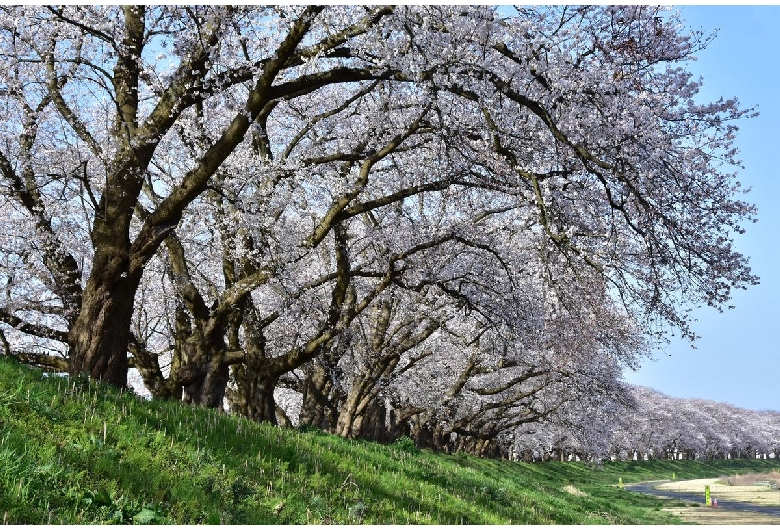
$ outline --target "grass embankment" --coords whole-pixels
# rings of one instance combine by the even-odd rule
[[[581,463],[521,464],[418,451],[403,441],[390,446],[347,440],[316,432],[285,430],[206,410],[187,407],[175,402],[150,402],[81,380],[44,376],[39,372],[2,359],[0,363],[0,518],[9,523],[356,523],[604,524],[671,523],[680,521],[659,509],[670,504],[615,488],[620,476],[624,482],[668,478],[675,472],[678,479],[733,474],[739,471],[767,471],[773,462],[760,461],[607,463],[602,469]]]

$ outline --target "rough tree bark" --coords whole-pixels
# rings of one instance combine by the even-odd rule
[[[336,425],[335,417],[338,404],[338,398],[332,395],[334,388],[334,382],[327,369],[322,363],[315,360],[306,371],[306,377],[304,381],[301,410],[299,421],[300,425],[313,426],[332,433]]]
[[[86,373],[92,378],[121,387],[127,386],[127,356],[135,294],[143,271],[141,264],[131,262],[131,245],[129,239],[129,228],[135,199],[140,191],[138,179],[120,171],[108,186],[101,200],[91,235],[95,252],[91,273],[83,291],[81,307],[77,318],[69,332],[70,360],[70,375]]]

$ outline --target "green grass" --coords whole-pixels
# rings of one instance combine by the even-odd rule
[[[266,524],[304,523],[379,524],[672,524],[679,521],[660,509],[673,504],[617,489],[618,476],[626,483],[671,477],[673,471],[680,479],[768,470],[779,466],[774,461],[646,462],[607,463],[601,468],[582,463],[523,464],[419,451],[406,440],[389,446],[343,439],[316,431],[287,430],[173,402],[150,402],[85,381],[45,376],[40,372],[3,359],[0,363],[0,516],[8,523],[87,524],[91,523]]]

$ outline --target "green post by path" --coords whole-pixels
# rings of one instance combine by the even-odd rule
[[[710,506],[712,505],[711,500],[710,485],[706,485],[705,488],[705,505],[709,507]]]

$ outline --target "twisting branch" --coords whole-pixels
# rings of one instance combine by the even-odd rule
[[[68,361],[66,358],[38,353],[19,351],[11,351],[8,356],[24,364],[50,368],[60,372],[67,372],[69,365]]]
[[[330,207],[307,240],[306,245],[311,248],[317,246],[337,222],[337,218],[341,213],[366,187],[369,181],[370,172],[374,165],[392,153],[409,137],[413,134],[423,125],[425,117],[431,107],[427,105],[417,118],[401,133],[395,136],[380,149],[364,160],[357,179],[351,190],[334,200]]]
[[[29,323],[6,310],[5,308],[0,308],[0,321],[5,323],[21,332],[42,338],[50,339],[65,343],[67,342],[67,332],[54,329],[44,325]]]

